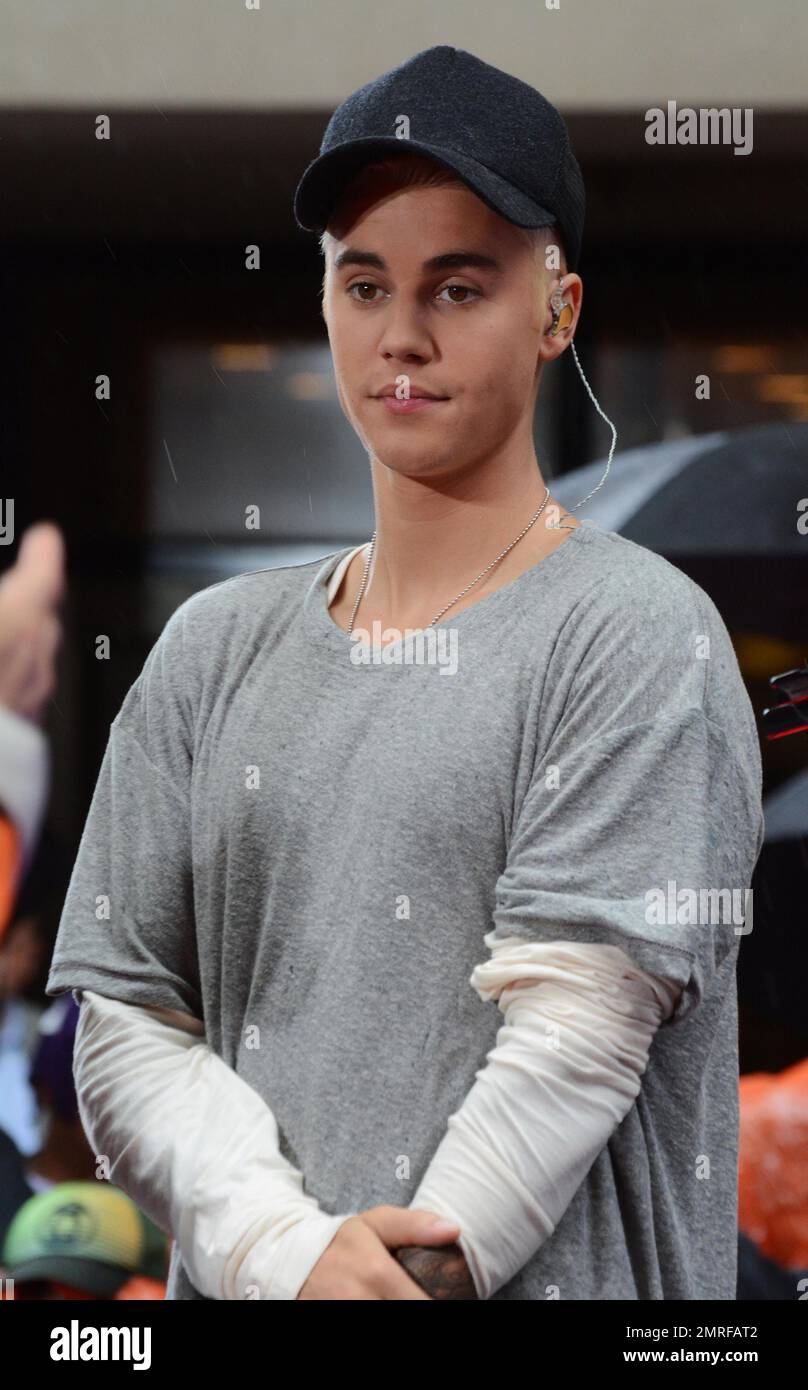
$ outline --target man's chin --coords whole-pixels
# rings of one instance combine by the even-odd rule
[[[427,477],[432,478],[451,471],[456,462],[455,454],[448,455],[443,451],[429,451],[422,448],[412,447],[404,448],[390,445],[389,441],[379,440],[371,446],[371,456],[383,467],[400,476],[418,479]]]

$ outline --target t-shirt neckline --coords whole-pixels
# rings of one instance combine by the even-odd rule
[[[444,626],[475,630],[491,622],[525,590],[549,577],[555,576],[578,555],[597,529],[595,523],[584,519],[562,544],[503,586],[473,603],[452,617],[450,609],[435,626],[435,631]],[[344,659],[349,656],[356,642],[334,620],[329,611],[327,593],[329,580],[342,559],[357,548],[351,544],[328,557],[316,574],[304,597],[303,616],[306,631],[317,643],[318,649],[332,653]],[[383,663],[367,662],[350,668],[368,671],[386,669]],[[405,638],[384,645],[383,650],[398,648]]]

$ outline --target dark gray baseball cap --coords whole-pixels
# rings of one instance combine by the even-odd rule
[[[557,109],[533,87],[462,50],[446,44],[426,49],[352,94],[335,110],[325,130],[319,154],[304,171],[294,197],[294,216],[299,227],[322,234],[345,187],[364,164],[393,153],[420,153],[451,169],[485,204],[518,227],[534,228],[557,224],[563,235],[569,269],[575,269],[579,260],[585,211],[585,191],[580,169],[571,149],[566,124]],[[402,117],[408,118],[408,139],[395,134],[402,126]]]

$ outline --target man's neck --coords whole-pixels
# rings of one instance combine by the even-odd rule
[[[375,618],[400,628],[425,626],[490,564],[494,567],[450,609],[445,620],[523,574],[568,539],[580,522],[563,512],[550,493],[537,520],[499,563],[492,564],[533,519],[545,498],[546,488],[537,465],[510,490],[487,498],[478,490],[466,497],[413,485],[410,479],[378,480],[374,471],[377,537],[367,585],[360,607],[362,626]],[[333,620],[346,629],[362,582],[367,550],[361,550],[351,561],[330,609]],[[562,521],[562,529],[552,529],[547,521]]]

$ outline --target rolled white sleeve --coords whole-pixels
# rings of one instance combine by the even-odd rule
[[[530,942],[516,936],[497,937],[493,930],[485,938],[493,957],[474,969],[469,981],[483,1000],[496,999],[506,1019],[461,1108],[448,1118],[448,1128],[410,1203],[459,1223],[459,1242],[480,1299],[487,1299],[513,1277],[550,1236],[592,1164],[637,1097],[655,1030],[671,1015],[681,994],[682,984],[644,972],[617,946],[558,941]]]
[[[338,1229],[353,1213],[332,1216],[322,1212],[316,1200],[303,1192],[303,1175],[280,1154],[277,1121],[261,1097],[194,1033],[157,1017],[151,1010],[83,990],[75,1040],[74,1068],[80,1116],[96,1155],[109,1158],[109,1179],[176,1241],[189,1277],[200,1293],[211,1299],[293,1300]]]

